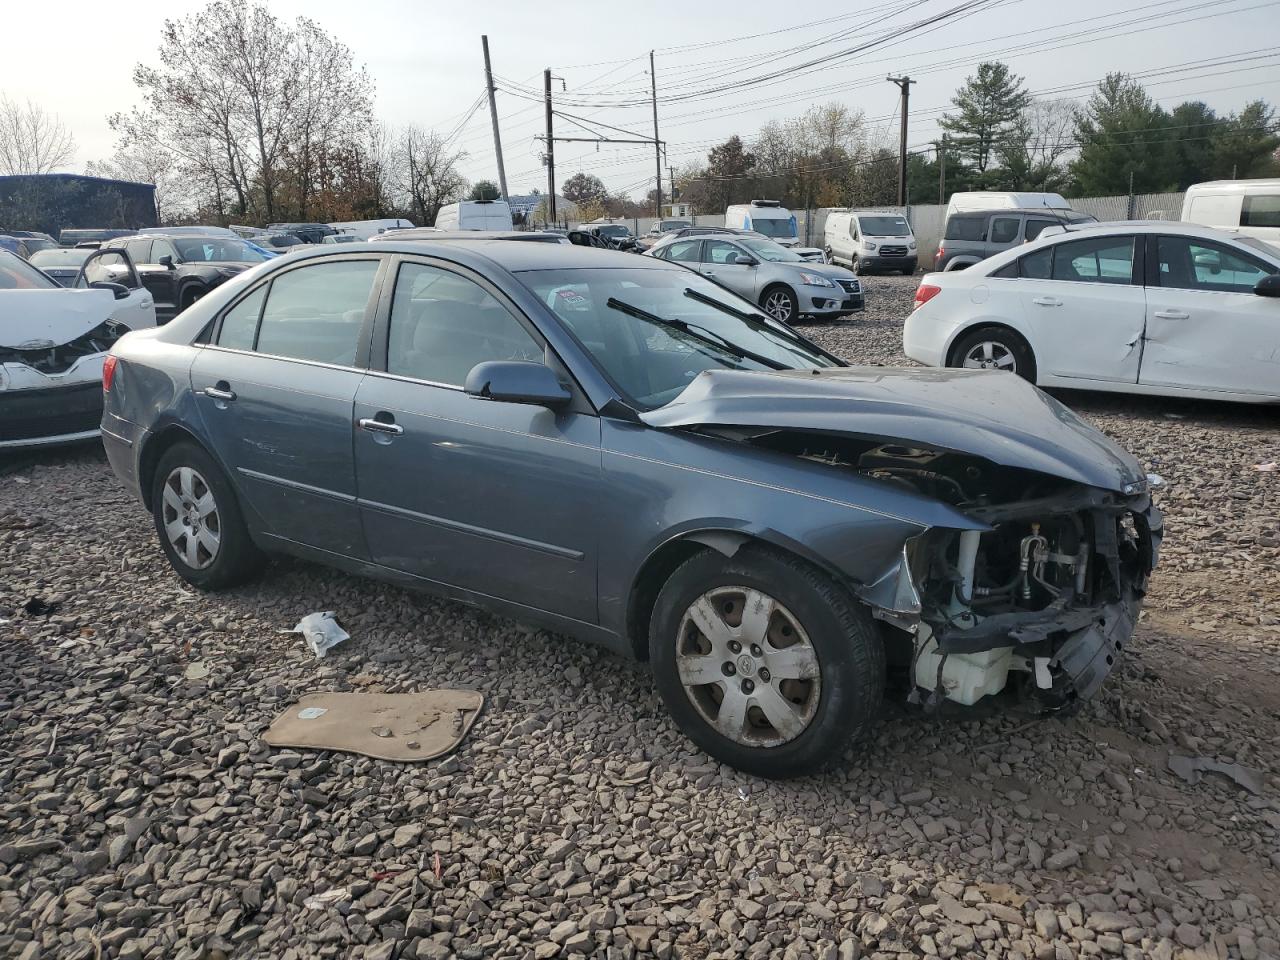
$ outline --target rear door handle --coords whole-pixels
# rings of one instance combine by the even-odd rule
[[[235,400],[237,395],[234,391],[230,389],[229,384],[224,381],[219,381],[217,384],[204,388],[203,392],[205,396],[218,401],[227,402],[231,402]]]
[[[1173,310],[1156,311],[1154,316],[1161,319],[1176,320],[1189,319],[1189,313],[1183,311]]]
[[[1055,297],[1038,297],[1033,300],[1034,304],[1050,307],[1062,306],[1062,300]]]
[[[358,420],[358,425],[363,429],[369,432],[391,436],[399,436],[403,434],[403,429],[400,425],[396,424],[390,414],[380,413],[377,418],[362,418]]]

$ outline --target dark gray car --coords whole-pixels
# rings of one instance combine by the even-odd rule
[[[944,229],[944,237],[935,254],[934,271],[946,271],[963,269],[1004,250],[1036,239],[1046,227],[1097,221],[1095,217],[1069,210],[1036,207],[1028,209],[1009,209],[955,212],[948,216]]]
[[[781,778],[818,769],[875,720],[890,667],[931,703],[1016,693],[1063,711],[1095,693],[1129,641],[1162,530],[1138,462],[1024,379],[997,372],[849,367],[748,302],[678,265],[616,252],[530,243],[387,241],[361,248],[316,248],[262,264],[220,286],[164,328],[126,335],[104,368],[104,442],[114,471],[151,511],[161,546],[178,575],[201,589],[223,588],[258,575],[267,553],[286,553],[476,604],[652,662],[658,689],[680,728],[711,754],[744,770]]]

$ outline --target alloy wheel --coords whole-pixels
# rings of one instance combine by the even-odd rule
[[[1016,360],[1011,350],[1003,343],[996,341],[982,341],[973,345],[965,355],[963,359],[962,366],[966,368],[979,369],[998,369],[1016,373]]]
[[[789,295],[781,291],[775,291],[766,298],[765,305],[766,312],[775,319],[785,323],[790,321],[792,314],[792,305]]]
[[[743,586],[726,586],[707,591],[689,606],[680,621],[676,654],[676,669],[687,696],[706,722],[732,742],[753,747],[773,747],[793,740],[806,730],[816,715],[821,693],[821,671],[816,651],[798,620],[785,606],[761,591]]]
[[[189,466],[178,466],[170,472],[163,486],[162,518],[166,536],[174,552],[188,567],[198,570],[207,568],[216,560],[221,544],[222,530],[221,519],[213,492],[201,474]]]

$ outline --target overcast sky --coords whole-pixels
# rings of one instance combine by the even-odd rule
[[[677,168],[735,132],[749,138],[766,121],[798,115],[812,104],[835,100],[864,113],[871,131],[896,141],[897,88],[883,79],[886,73],[912,75],[909,143],[924,144],[936,135],[935,119],[961,81],[981,59],[1004,59],[1035,90],[1079,98],[1108,71],[1153,72],[1145,82],[1151,95],[1166,105],[1197,97],[1224,113],[1258,97],[1280,104],[1280,0],[1074,0],[995,0],[993,7],[934,29],[767,84],[741,85],[746,81],[827,56],[958,5],[962,0],[912,0],[798,5],[769,0],[734,0],[730,3],[622,2],[615,0],[472,0],[466,3],[403,0],[270,0],[279,17],[309,16],[350,47],[376,80],[376,113],[389,124],[418,123],[451,132],[484,87],[480,33],[489,33],[495,75],[539,92],[545,66],[564,78],[566,94],[557,80],[555,96],[592,102],[564,111],[652,136],[652,113],[649,104],[601,109],[599,99],[642,100],[648,96],[648,51],[656,49],[660,133]],[[115,141],[104,117],[138,102],[130,74],[136,62],[155,62],[162,21],[200,8],[198,0],[165,0],[104,7],[99,0],[63,0],[55,14],[39,3],[5,3],[3,93],[33,100],[61,116],[74,132],[79,150],[71,170],[110,155]],[[652,186],[653,148],[563,144],[556,149],[559,180],[581,170],[596,174],[612,189],[639,196]],[[498,108],[511,193],[546,187],[536,140],[544,124],[541,104],[500,91]],[[472,180],[497,177],[488,113],[483,107],[458,131],[456,143],[469,153],[464,170]],[[663,98],[728,85],[732,88],[677,103]],[[590,135],[558,119],[557,135]]]

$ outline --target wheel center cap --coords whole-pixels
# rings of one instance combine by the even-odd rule
[[[750,676],[754,674],[755,668],[755,663],[753,658],[743,653],[736,661],[737,671],[744,676]]]

